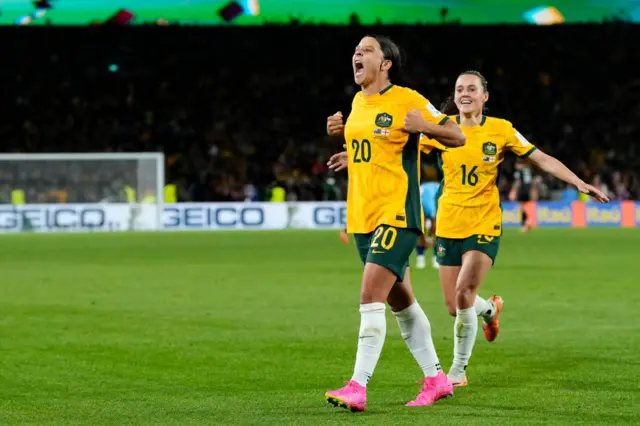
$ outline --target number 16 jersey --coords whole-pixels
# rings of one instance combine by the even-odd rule
[[[500,165],[503,161],[506,152],[510,151],[521,157],[528,157],[536,148],[516,130],[510,122],[499,118],[483,116],[479,126],[460,126],[466,137],[466,144],[462,147],[448,149],[437,142],[426,137],[422,138],[421,150],[427,153],[434,149],[438,150],[438,162],[443,172],[444,178],[441,184],[441,195],[438,200],[436,224],[436,235],[443,238],[462,239],[475,235],[498,236],[502,235],[502,212],[498,187]],[[450,117],[460,123],[460,116]]]
[[[419,189],[420,178],[419,135],[406,133],[403,129],[405,117],[410,110],[417,109],[421,111],[425,119],[436,124],[444,124],[449,118],[437,110],[428,100],[418,93],[408,88],[391,85],[376,95],[364,96],[361,91],[355,95],[352,105],[352,110],[345,127],[345,138],[347,147],[349,180],[347,200],[347,229],[349,233],[364,234],[372,232],[380,225],[388,225],[399,228],[422,230],[424,222]]]

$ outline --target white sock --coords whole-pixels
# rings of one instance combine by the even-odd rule
[[[481,316],[485,319],[491,319],[494,314],[495,306],[493,303],[478,296],[476,297],[474,305],[476,316]]]
[[[431,335],[431,328],[430,323],[425,313],[416,300],[411,306],[399,312],[392,312],[396,317],[403,338],[412,354],[422,370],[425,377],[435,377],[441,369]]]
[[[464,372],[471,356],[473,347],[477,336],[478,322],[475,308],[471,307],[466,309],[458,309],[454,326],[454,358],[450,373],[453,371],[453,374],[460,374]]]
[[[378,302],[360,305],[361,320],[355,366],[352,379],[361,385],[366,386],[372,375],[381,353],[386,334],[386,329],[385,304]]]

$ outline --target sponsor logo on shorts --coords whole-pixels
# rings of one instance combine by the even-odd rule
[[[482,235],[478,235],[477,243],[480,244],[491,244],[493,241],[495,237],[491,236]]]

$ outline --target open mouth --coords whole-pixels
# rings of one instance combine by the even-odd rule
[[[356,60],[354,63],[355,73],[356,76],[362,75],[364,72],[364,68],[362,63],[360,60]]]
[[[469,105],[473,102],[469,100],[462,100],[461,103],[461,105]]]

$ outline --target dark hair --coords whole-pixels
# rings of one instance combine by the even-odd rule
[[[447,115],[457,115],[459,112],[454,100],[455,96],[455,89],[454,93],[446,98],[441,106],[441,112]],[[470,70],[460,73],[458,76],[458,78],[463,75],[472,75],[478,77],[480,80],[484,91],[488,93],[488,83],[486,79],[480,72],[474,70]],[[483,108],[483,113],[487,114],[488,110],[485,104]]]
[[[364,37],[374,38],[379,44],[385,60],[391,60],[392,65],[388,72],[390,81],[394,81],[400,77],[400,73],[404,63],[404,56],[398,46],[389,37],[381,35],[368,35]]]

